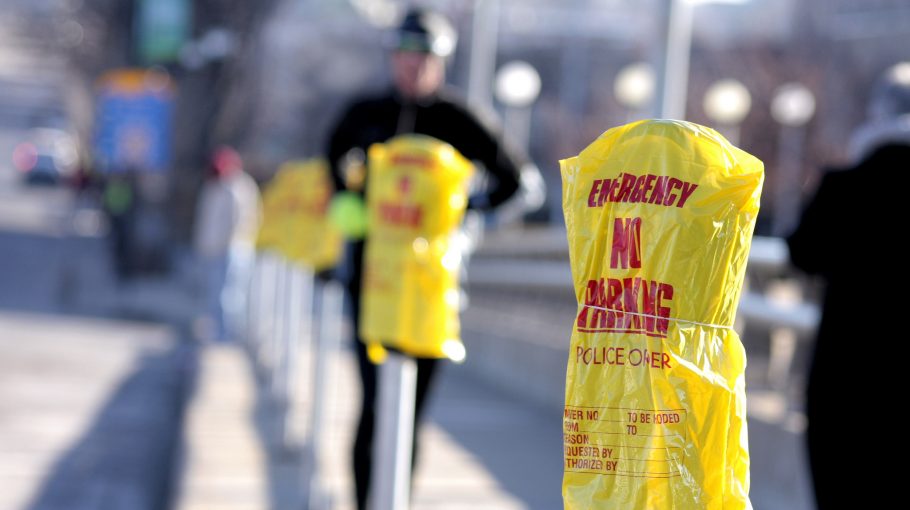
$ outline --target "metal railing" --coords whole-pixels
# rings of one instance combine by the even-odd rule
[[[486,240],[481,248],[472,258],[467,276],[468,284],[486,286],[529,287],[545,290],[571,289],[572,283],[565,232],[557,229],[547,229],[536,231],[508,231]],[[755,289],[755,280],[766,281],[789,271],[789,256],[786,244],[781,238],[765,237],[754,237],[746,271],[752,281],[743,294],[738,309],[739,318],[746,321],[754,321],[768,326],[791,328],[801,333],[812,333],[819,322],[819,310],[816,304],[800,300],[782,298],[764,289]]]
[[[792,365],[799,338],[812,338],[820,318],[820,310],[817,304],[805,298],[805,282],[796,275],[790,266],[788,248],[783,239],[771,237],[754,237],[748,259],[746,284],[738,306],[736,329],[741,333],[748,327],[753,331],[768,331],[769,361],[766,377],[774,389],[782,389],[789,384]],[[514,288],[545,293],[560,291],[563,296],[572,294],[572,279],[568,256],[568,247],[564,229],[549,229],[504,231],[488,238],[472,257],[467,275],[467,284],[473,288]]]
[[[323,457],[322,445],[326,444],[326,421],[332,414],[333,393],[328,384],[335,357],[340,347],[342,332],[343,289],[336,281],[320,282],[309,267],[289,260],[278,252],[259,252],[251,284],[248,307],[246,343],[262,387],[274,413],[275,434],[284,453],[301,452],[302,479],[299,487],[308,500],[306,507],[315,510],[331,508],[332,497],[320,480]],[[310,403],[304,413],[294,407],[302,400]],[[308,418],[308,423],[300,423],[302,415]]]

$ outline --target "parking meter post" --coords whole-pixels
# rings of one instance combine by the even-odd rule
[[[379,404],[373,467],[372,471],[374,478],[370,504],[370,510],[406,510],[409,506],[409,500],[416,384],[416,361],[412,358],[398,353],[390,352],[384,364],[379,367]]]
[[[325,492],[320,482],[322,451],[322,446],[328,442],[325,431],[326,422],[333,414],[334,393],[332,384],[333,366],[342,334],[343,288],[335,282],[327,282],[319,286],[318,313],[318,322],[319,332],[315,342],[316,354],[314,373],[312,420],[306,444],[305,455],[306,473],[310,479],[304,481],[304,487],[309,487],[309,509],[314,510],[327,510],[331,508],[331,495]]]

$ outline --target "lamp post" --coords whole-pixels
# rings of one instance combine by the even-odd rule
[[[792,229],[799,213],[801,199],[802,159],[806,136],[805,126],[815,113],[815,98],[808,88],[798,83],[787,83],[776,89],[771,106],[771,115],[781,126],[778,139],[778,155],[772,233],[776,236],[784,236]]]
[[[492,100],[490,96],[490,90],[497,52],[500,10],[499,0],[474,0],[471,44],[469,64],[469,81],[467,89],[468,103],[482,111],[492,109]]]
[[[645,108],[650,104],[653,99],[655,88],[655,79],[653,70],[651,65],[645,62],[636,62],[621,68],[614,81],[614,94],[617,99],[627,110],[627,122],[639,117]]]
[[[696,5],[708,3],[743,4],[750,0],[662,0],[662,7],[658,10],[660,14],[658,36],[657,74],[656,79],[657,101],[654,107],[655,115],[661,118],[681,120],[685,119],[692,36],[693,10]]]
[[[740,124],[748,113],[751,107],[751,96],[746,88],[741,82],[731,79],[724,79],[716,82],[709,87],[705,95],[703,103],[704,110],[708,117],[718,125],[718,131],[725,135],[732,144],[738,145],[740,136]]]
[[[511,61],[502,66],[496,74],[493,91],[496,99],[505,106],[503,124],[506,137],[524,152],[529,154],[531,127],[531,106],[538,97],[541,89],[541,79],[535,68],[525,61]],[[520,188],[514,199],[499,209],[496,214],[497,221],[504,222],[514,221],[526,212],[538,209],[546,200],[546,187],[540,172],[534,164],[529,162],[520,169]]]
[[[541,84],[540,76],[534,67],[523,61],[511,61],[502,66],[496,74],[494,92],[497,100],[506,106],[504,113],[504,130],[516,145],[524,150],[528,149],[530,135],[531,111],[530,107],[539,95]]]

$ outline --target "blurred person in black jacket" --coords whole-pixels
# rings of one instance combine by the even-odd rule
[[[907,231],[905,198],[910,174],[910,62],[891,68],[874,90],[867,123],[857,130],[849,148],[855,164],[851,168],[827,171],[788,242],[793,265],[811,274],[821,275],[826,283],[822,314],[810,369],[807,390],[808,450],[816,498],[819,509],[840,508],[853,498],[868,503],[896,488],[887,483],[889,460],[895,455],[886,444],[876,444],[876,436],[867,436],[863,431],[876,430],[888,437],[887,422],[899,402],[885,400],[905,385],[898,377],[905,370],[907,328],[900,319],[906,298],[906,262],[908,257],[897,244]],[[856,462],[844,463],[849,457]]]
[[[528,181],[539,187],[539,173],[523,156],[506,147],[500,135],[459,99],[444,87],[446,58],[453,52],[456,42],[456,32],[445,18],[433,12],[416,9],[408,13],[395,33],[392,60],[393,89],[377,97],[360,98],[351,104],[331,132],[328,147],[328,155],[336,190],[346,190],[344,167],[351,154],[359,154],[361,159],[370,145],[383,142],[403,133],[428,135],[451,145],[468,159],[479,163],[492,179],[489,190],[469,196],[468,210],[489,211],[524,197],[525,206],[539,205],[543,192],[521,185]],[[357,504],[361,510],[365,509],[370,485],[377,388],[377,368],[369,361],[364,343],[358,339],[356,346],[363,392],[362,408],[354,447],[354,468]],[[363,240],[352,243],[352,274],[347,285],[353,304],[354,330],[358,332],[364,244]],[[418,359],[415,419],[415,432],[437,366],[437,359]],[[362,196],[369,191],[361,187],[353,190]],[[354,179],[362,185],[366,180],[362,175]]]

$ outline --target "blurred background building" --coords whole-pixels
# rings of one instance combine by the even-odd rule
[[[22,2],[10,0],[3,16],[3,116],[7,140],[11,129],[55,128],[75,135],[87,162],[95,130],[95,80],[106,70],[128,66],[158,66],[178,84],[172,129],[174,145],[166,173],[179,216],[189,214],[206,149],[218,141],[239,145],[259,179],[266,179],[281,162],[291,157],[319,154],[327,127],[343,104],[354,92],[385,83],[384,30],[398,18],[409,2],[388,0],[231,2],[182,0],[121,2],[98,0]],[[794,82],[805,86],[814,96],[817,112],[802,127],[806,138],[797,173],[805,190],[811,187],[818,167],[844,161],[843,142],[863,117],[866,94],[873,79],[887,66],[906,57],[900,43],[910,30],[910,7],[901,1],[730,0],[690,2],[694,11],[685,116],[695,122],[723,128],[705,112],[702,101],[709,87],[720,79],[734,79],[746,86],[752,105],[737,126],[741,146],[767,163],[769,190],[776,187],[781,125],[770,113],[774,94],[782,84]],[[559,223],[557,159],[576,152],[609,127],[655,114],[647,100],[639,106],[626,104],[614,93],[614,81],[625,66],[642,61],[657,66],[667,1],[581,0],[554,2],[543,0],[425,1],[449,15],[458,27],[462,42],[450,69],[450,82],[469,93],[477,105],[504,113],[504,106],[493,98],[492,83],[495,70],[514,59],[529,62],[541,76],[540,94],[531,106],[529,148],[550,186],[549,208],[533,219]],[[758,233],[770,233],[776,197],[767,193]],[[5,154],[13,153],[8,140]],[[182,240],[188,233],[178,228]]]

